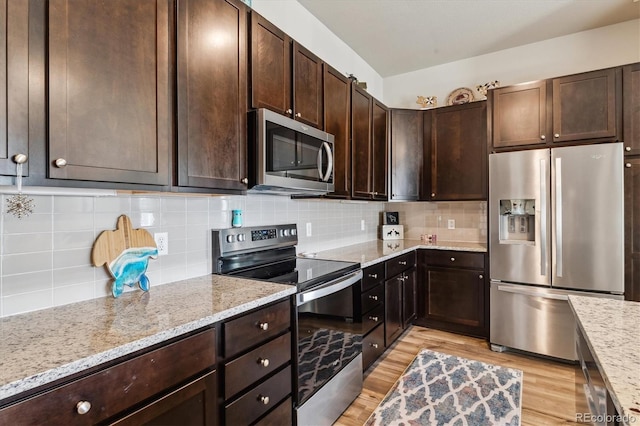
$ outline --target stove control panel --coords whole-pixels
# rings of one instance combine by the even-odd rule
[[[280,225],[249,227],[218,229],[212,231],[212,242],[214,259],[231,254],[235,252],[248,252],[262,250],[276,247],[293,246],[297,245],[297,229],[296,224],[288,224],[284,225]]]

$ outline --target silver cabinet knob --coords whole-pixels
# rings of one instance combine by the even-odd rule
[[[625,151],[628,152],[632,151],[631,150],[631,147],[627,146],[626,148],[625,146]]]
[[[456,260],[454,259],[456,258],[452,257],[450,259],[452,262]]]
[[[369,299],[376,301],[378,300],[378,296],[373,295],[369,295]]]
[[[437,195],[435,193],[431,193],[431,197],[435,197]]]
[[[267,405],[269,404],[270,400],[268,396],[259,395],[259,400],[262,404]]]
[[[241,183],[246,184],[244,185],[248,184],[248,178],[244,177],[246,178],[242,178],[241,181]]]
[[[378,192],[373,192],[374,197],[376,195],[378,195]]]
[[[64,168],[67,164],[67,161],[63,158],[57,158],[54,163],[56,167],[60,168]]]
[[[291,115],[293,113],[292,109],[288,109],[284,112],[287,114]]]
[[[26,154],[21,154],[21,153],[13,156],[13,161],[17,164],[23,164],[27,161],[28,157]]]
[[[479,279],[483,279],[483,275],[481,275],[483,274],[479,275]]]
[[[555,134],[554,135],[555,138],[559,138],[560,136],[561,135],[557,133]]]
[[[625,163],[625,167],[627,168],[631,168],[632,167],[631,163]]]
[[[262,322],[258,324],[258,326],[261,330],[266,331],[267,331],[269,327],[268,322]]]
[[[375,279],[377,279],[378,275],[376,274],[368,274],[369,277]]]
[[[546,136],[545,135],[541,135],[540,138],[541,140],[545,140],[546,138]]]
[[[379,345],[376,343],[372,343],[369,345],[375,349],[377,349]]]
[[[265,368],[269,366],[270,362],[268,358],[260,358],[258,361],[261,366],[265,367]]]
[[[379,318],[376,316],[369,316],[369,320],[376,322],[378,322]]]
[[[301,112],[300,114],[299,112],[294,115],[299,118],[301,117]]]
[[[79,401],[76,406],[76,410],[78,414],[83,415],[89,412],[91,408],[91,403],[88,401]]]

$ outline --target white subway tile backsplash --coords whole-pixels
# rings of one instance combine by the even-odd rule
[[[81,301],[93,299],[95,296],[93,281],[59,287],[54,287],[53,292],[53,305],[58,306]]]
[[[47,271],[28,272],[28,273],[12,275],[7,275],[3,277],[2,288],[2,296],[8,296],[46,290],[52,288],[52,270],[45,270]]]
[[[96,237],[93,230],[81,231],[57,232],[53,233],[53,247],[55,250],[59,250],[83,248],[90,248],[92,247]]]
[[[82,248],[80,249],[58,250],[53,251],[53,269],[65,268],[82,266],[87,267],[91,267],[91,248]]]
[[[3,254],[15,254],[45,251],[51,251],[53,244],[52,238],[53,234],[48,232],[44,233],[16,234],[8,234],[4,236],[3,243]]]
[[[53,214],[53,227],[54,231],[59,232],[86,230],[94,230],[94,216],[92,212],[86,213],[75,213]]]
[[[19,219],[6,213],[3,213],[3,235],[13,234],[36,233],[52,232],[53,228],[53,222],[51,213],[47,214],[37,214],[35,213],[26,218]]]
[[[95,268],[89,268],[85,266],[72,267],[55,269],[53,271],[53,289],[79,283],[90,283],[92,284],[95,278]],[[91,291],[93,294],[93,285],[91,285],[92,290]]]
[[[44,271],[52,269],[52,252],[35,252],[22,254],[8,255],[2,255],[2,269],[3,275],[10,275],[27,273],[37,271]]]
[[[3,307],[2,311],[4,316],[9,316],[32,311],[48,308],[53,306],[53,298],[52,289],[25,293],[8,296],[2,296],[2,303]]]

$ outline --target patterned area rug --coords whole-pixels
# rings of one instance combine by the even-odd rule
[[[381,425],[388,426],[392,425],[401,426],[452,425],[461,426],[496,425],[517,426],[521,421],[522,371],[493,365],[423,349],[405,371],[366,422],[366,426]]]

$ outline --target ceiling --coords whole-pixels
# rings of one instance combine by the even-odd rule
[[[356,52],[383,77],[391,76],[565,35],[640,18],[640,2],[636,0],[297,0],[308,10]]]

